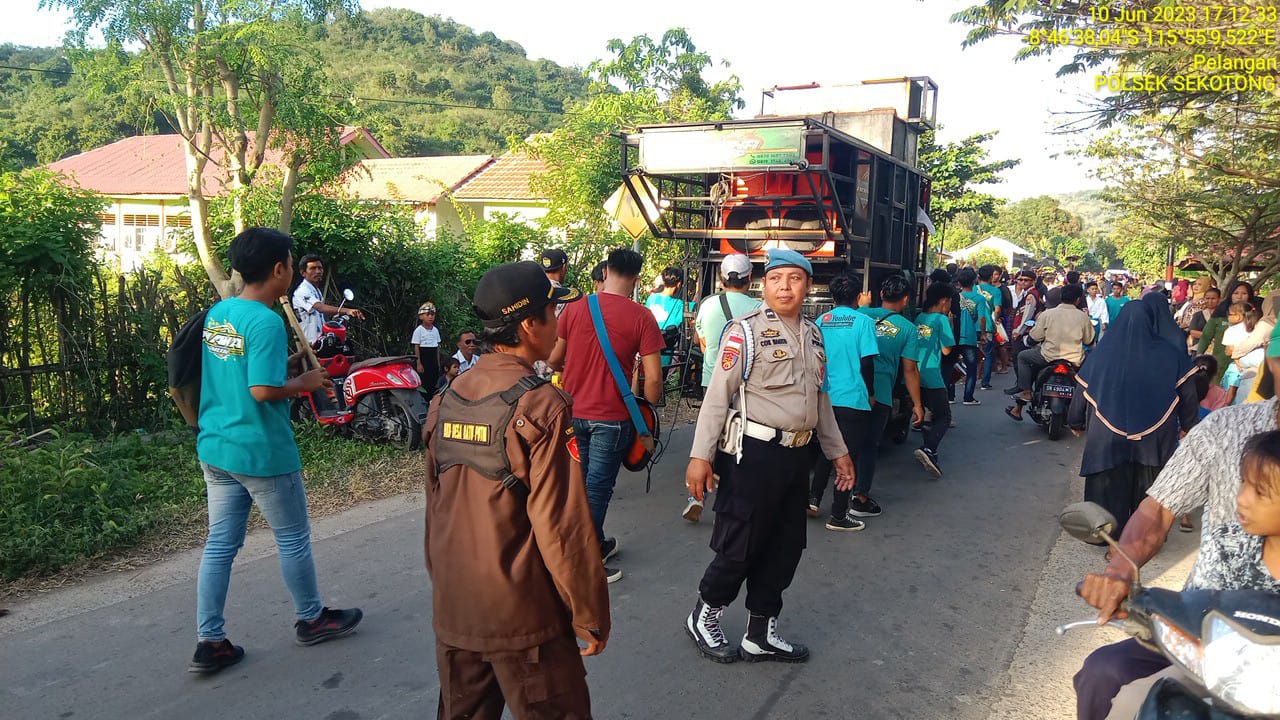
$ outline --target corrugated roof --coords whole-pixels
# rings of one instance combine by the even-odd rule
[[[364,160],[351,168],[343,175],[341,183],[345,194],[351,198],[433,204],[447,191],[452,192],[493,160],[492,155],[454,155]]]
[[[541,199],[530,189],[530,180],[533,175],[547,171],[547,165],[540,159],[532,158],[522,152],[511,152],[496,158],[493,163],[486,167],[455,191],[455,196],[460,199],[493,199],[532,200]]]
[[[72,177],[81,187],[108,195],[187,195],[187,169],[182,135],[164,134],[130,137],[105,146],[63,159],[49,165],[48,169]],[[203,179],[203,191],[208,196],[219,195],[224,187],[225,174],[222,170],[224,154],[216,140]],[[339,142],[342,146],[359,140],[374,153],[385,155],[385,151],[364,128],[345,127]],[[283,152],[278,149],[267,149],[264,164],[279,164]]]

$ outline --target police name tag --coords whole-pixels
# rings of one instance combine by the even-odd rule
[[[490,426],[486,424],[453,422],[444,422],[442,430],[442,439],[481,445],[490,445]]]

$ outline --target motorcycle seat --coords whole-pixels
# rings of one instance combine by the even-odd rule
[[[407,364],[413,367],[417,361],[411,356],[388,356],[386,357],[378,357],[365,359],[352,364],[348,371],[349,373],[364,368],[393,364]]]

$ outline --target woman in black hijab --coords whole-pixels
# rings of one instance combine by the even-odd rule
[[[1068,424],[1077,435],[1088,426],[1080,473],[1085,479],[1084,499],[1104,506],[1116,517],[1118,534],[1145,496],[1146,492],[1176,449],[1180,436],[1199,421],[1199,398],[1194,380],[1196,370],[1185,350],[1185,335],[1172,318],[1168,300],[1162,293],[1152,293],[1126,305],[1082,366],[1078,375],[1079,387],[1068,412]]]
[[[1206,323],[1197,347],[1196,355],[1210,353],[1219,361],[1219,373],[1214,379],[1215,383],[1220,383],[1230,361],[1223,342],[1223,337],[1229,325],[1228,316],[1231,306],[1238,303],[1251,303],[1261,309],[1261,301],[1256,298],[1252,284],[1242,281],[1237,281],[1231,285],[1228,293],[1222,297],[1217,307]]]

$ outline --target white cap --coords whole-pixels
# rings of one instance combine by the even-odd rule
[[[752,272],[752,264],[749,258],[743,254],[732,254],[724,256],[720,266],[720,274],[722,278],[740,281],[744,279],[749,278]],[[737,277],[731,277],[731,274]]]

